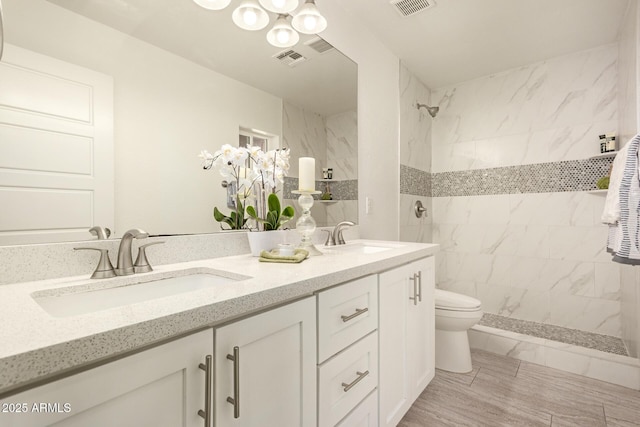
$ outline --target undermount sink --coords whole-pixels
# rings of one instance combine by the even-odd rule
[[[386,251],[392,249],[403,247],[405,245],[401,245],[390,243],[386,243],[354,242],[341,245],[323,247],[324,250],[328,252],[360,254],[373,254]]]
[[[222,275],[207,273],[196,273],[177,277],[165,278],[113,287],[96,289],[91,289],[73,292],[73,287],[63,289],[67,291],[59,295],[43,294],[33,294],[32,298],[48,313],[56,317],[65,317],[94,312],[160,298],[209,288],[244,279],[228,277]]]

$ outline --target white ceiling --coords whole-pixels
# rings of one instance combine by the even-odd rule
[[[316,0],[321,11],[323,1],[336,1],[356,19],[361,20],[424,84],[433,89],[461,82],[554,57],[615,42],[621,22],[631,0],[432,0],[436,5],[410,17],[401,17],[389,0]],[[285,99],[304,108],[326,115],[356,108],[357,66],[335,50],[319,55],[301,42],[293,48],[311,59],[293,68],[277,63],[271,56],[284,50],[270,46],[266,41],[266,29],[256,32],[241,31],[230,20],[235,1],[225,11],[207,11],[190,0],[48,0],[57,4],[179,55],[197,63]]]
[[[294,49],[309,60],[290,68],[271,57],[285,49],[270,46],[266,40],[266,34],[275,21],[275,14],[271,14],[270,25],[263,30],[254,32],[242,30],[233,24],[231,16],[236,0],[223,11],[212,11],[201,8],[191,0],[48,0],[51,2],[216,71],[282,98],[308,110],[327,115],[355,109],[357,104],[357,65],[335,49],[321,54],[306,46],[302,43],[314,36],[303,36]]]
[[[343,8],[362,21],[424,84],[433,89],[442,87],[550,58],[615,42],[618,36],[618,31],[630,0],[433,0],[437,5],[409,17],[401,17],[389,0],[349,0],[341,2]],[[318,7],[322,7],[322,1],[318,0]]]

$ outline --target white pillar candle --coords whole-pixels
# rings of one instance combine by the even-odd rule
[[[315,191],[315,159],[310,157],[300,157],[299,160],[299,191]]]

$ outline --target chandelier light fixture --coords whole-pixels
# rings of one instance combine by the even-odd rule
[[[309,34],[318,34],[327,28],[327,21],[318,10],[314,0],[306,0],[304,5],[297,11],[299,4],[299,0],[242,0],[232,14],[232,20],[240,28],[251,31],[263,30],[270,22],[269,12],[277,14],[276,22],[267,34],[267,41],[272,45],[278,47],[291,47],[298,43],[300,37],[298,33]],[[217,11],[225,9],[233,0],[192,0],[197,4],[205,9]]]

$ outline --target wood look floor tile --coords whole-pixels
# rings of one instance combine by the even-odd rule
[[[482,350],[472,349],[471,351],[473,366],[507,374],[513,376],[517,374],[521,361],[510,357],[499,355]]]
[[[543,411],[553,416],[572,417],[582,420],[578,426],[602,426],[605,422],[602,404],[587,404],[582,402],[578,396],[555,390],[552,383],[538,383],[516,377],[511,380],[505,380],[504,375],[498,376],[481,368],[471,387],[479,393],[491,395],[502,401],[505,406],[517,406],[523,411]]]
[[[417,400],[399,425],[404,427],[413,426],[445,426],[449,425],[462,426],[535,426],[546,427],[550,425],[551,418],[549,414],[529,408],[522,408],[516,405],[506,405],[501,397],[485,393],[480,393],[466,385],[445,380],[439,378],[439,372],[432,382]],[[481,367],[479,373],[483,372]]]
[[[606,419],[607,423],[607,427],[636,427],[640,426],[640,420],[637,420],[634,422],[624,420],[620,420],[615,418],[611,418],[607,417]]]
[[[434,379],[414,404],[400,423],[400,427],[463,427],[467,426],[512,427],[530,426],[575,427],[640,427],[640,392],[612,384],[482,351],[472,350],[474,370],[467,374],[456,374],[438,370]]]
[[[554,388],[557,392],[575,396],[583,402],[593,404],[604,404],[605,415],[615,419],[637,422],[640,427],[640,391],[593,379],[522,361],[518,374],[518,378],[526,379],[539,384],[545,384]]]

